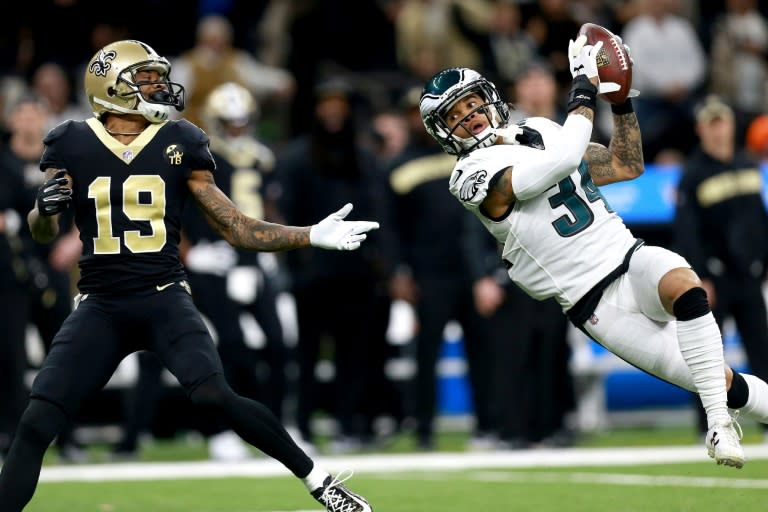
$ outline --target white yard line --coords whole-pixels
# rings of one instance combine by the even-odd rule
[[[599,466],[696,462],[713,462],[707,457],[704,445],[655,447],[543,449],[484,453],[386,454],[330,457],[319,457],[316,462],[333,473],[349,467],[359,473],[381,473],[413,471],[548,467]],[[233,463],[223,463],[210,461],[184,462],[133,463],[47,466],[42,469],[40,482],[142,480],[163,480],[193,478],[258,477],[289,476],[288,469],[272,459],[257,459],[252,461]],[[768,459],[768,444],[744,445],[748,459]]]
[[[505,473],[481,472],[470,475],[466,478],[479,481],[542,483],[579,483],[663,487],[743,488],[768,489],[768,479],[751,479],[707,477],[691,477],[671,475],[660,475],[656,476],[631,474],[599,473]]]
[[[724,477],[709,477],[695,476],[691,477],[674,475],[658,475],[654,476],[635,474],[569,472],[509,472],[480,471],[469,474],[462,472],[457,474],[451,472],[433,473],[410,472],[403,474],[380,475],[382,479],[395,480],[399,479],[433,481],[448,481],[457,479],[497,483],[511,482],[516,483],[565,483],[663,487],[725,488],[768,489],[768,479],[748,479]],[[737,474],[725,469],[725,474]]]

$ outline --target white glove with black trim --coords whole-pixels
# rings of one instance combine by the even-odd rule
[[[568,55],[570,65],[570,69],[573,79],[580,75],[584,75],[588,78],[592,78],[598,76],[598,69],[596,59],[598,53],[603,46],[603,42],[599,41],[594,45],[586,45],[587,39],[586,35],[582,34],[575,40],[569,40]],[[615,92],[620,89],[620,85],[614,82],[604,82],[600,81],[598,88],[598,93],[601,94]]]
[[[346,221],[342,220],[351,212],[353,206],[350,202],[343,207],[310,228],[310,242],[312,246],[332,250],[354,250],[359,248],[361,244],[367,237],[365,233],[379,227],[378,222],[362,221]]]

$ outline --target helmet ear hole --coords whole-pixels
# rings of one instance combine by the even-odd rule
[[[110,86],[107,89],[107,94],[110,96],[114,96],[116,95],[116,91],[114,87]]]

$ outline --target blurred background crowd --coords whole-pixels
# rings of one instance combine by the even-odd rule
[[[577,409],[581,391],[573,372],[573,335],[556,303],[535,303],[509,283],[491,237],[448,194],[447,179],[454,163],[424,131],[417,106],[424,81],[446,66],[471,67],[491,79],[515,108],[515,120],[540,115],[562,123],[570,76],[565,50],[583,22],[597,23],[622,36],[634,58],[633,85],[642,94],[633,101],[643,134],[646,163],[683,169],[707,148],[733,144],[739,169],[768,161],[768,4],[754,0],[226,0],[134,0],[128,7],[89,0],[28,0],[5,13],[0,50],[0,310],[6,312],[0,326],[0,454],[11,437],[35,369],[72,304],[80,243],[72,221],[52,245],[33,243],[24,220],[44,175],[37,169],[47,131],[63,121],[91,117],[82,84],[85,64],[100,47],[119,39],[140,39],[172,62],[172,78],[187,88],[187,108],[181,115],[208,131],[219,166],[217,182],[248,215],[272,221],[308,226],[349,201],[356,205],[352,217],[378,220],[382,226],[358,252],[342,253],[305,250],[278,255],[240,254],[218,238],[192,210],[185,225],[184,256],[195,298],[217,341],[230,382],[237,392],[260,400],[276,412],[310,450],[317,444],[319,424],[332,440],[323,448],[335,453],[374,448],[390,434],[406,431],[420,450],[435,450],[439,395],[438,375],[467,374],[470,393],[470,449],[511,449],[572,444],[579,430],[568,417]],[[127,360],[106,390],[86,406],[71,430],[58,439],[61,455],[77,461],[83,441],[80,425],[117,424],[114,455],[134,456],[147,436],[169,436],[193,428],[208,439],[212,457],[232,460],[249,456],[237,437],[217,426],[192,422],[162,368],[148,353]],[[744,273],[724,291],[721,321],[746,308],[764,319],[738,325],[754,373],[768,373],[768,343],[764,303],[759,296],[744,306],[734,299],[747,285],[761,292],[768,246],[764,243],[759,269]],[[706,248],[676,235],[690,229],[693,213],[676,223],[637,228],[636,233],[657,244],[675,246],[706,268],[711,262]],[[731,211],[727,219],[748,229],[736,231],[759,246],[768,237],[751,212]],[[606,144],[610,138],[610,109],[600,104],[593,139]],[[447,345],[462,353],[446,360]],[[706,272],[715,281],[730,273]]]

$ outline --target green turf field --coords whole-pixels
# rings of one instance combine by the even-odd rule
[[[460,471],[422,471],[358,474],[353,477],[353,488],[369,498],[377,511],[424,512],[513,511],[560,512],[668,512],[765,511],[768,500],[768,461],[752,461],[741,471],[705,463],[598,467],[544,468],[519,470],[499,469]],[[289,477],[275,478],[232,478],[201,480],[87,483],[74,482],[41,484],[37,495],[26,510],[30,512],[248,512],[320,510],[296,480]]]
[[[371,500],[375,511],[410,512],[528,511],[539,512],[760,512],[768,510],[768,446],[762,443],[762,432],[756,427],[745,428],[746,456],[755,455],[742,470],[717,466],[706,457],[704,447],[690,428],[619,429],[580,439],[577,449],[504,452],[501,463],[494,455],[463,452],[466,433],[444,433],[439,437],[437,453],[413,454],[411,436],[400,436],[376,454],[355,454],[342,458],[325,455],[322,464],[335,472],[342,466],[357,470],[349,485]],[[68,466],[55,463],[55,449],[49,453],[39,490],[25,512],[304,512],[321,510],[306,492],[302,484],[271,460],[258,456],[253,466],[273,468],[264,475],[244,476],[238,473],[211,478],[181,478],[176,472],[179,468],[207,466],[205,447],[199,443],[165,441],[146,446],[138,463],[106,464],[103,449],[93,448],[90,466]],[[633,454],[683,452],[687,462],[643,463],[610,462],[611,455],[627,451]],[[590,454],[585,466],[553,462],[581,450]],[[160,477],[147,476],[144,471],[168,460],[184,461],[170,464]],[[109,475],[116,469],[134,468],[128,480]],[[74,475],[85,468],[93,472],[85,479],[106,481],[85,481]],[[450,469],[452,460],[475,462]],[[432,465],[419,462],[432,459]]]

